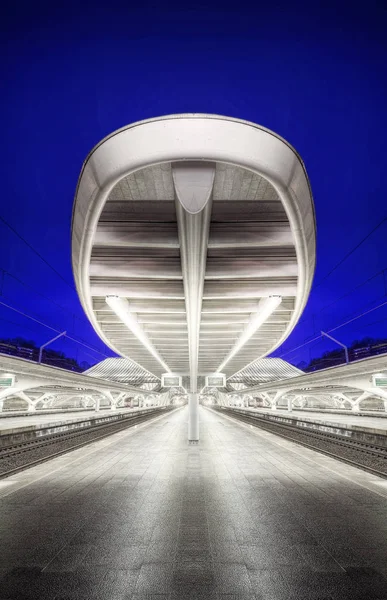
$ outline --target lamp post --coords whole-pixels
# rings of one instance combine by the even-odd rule
[[[345,351],[346,362],[348,365],[349,361],[349,357],[348,350],[347,346],[342,343],[336,339],[329,335],[325,332],[321,331],[321,335],[326,337],[338,344],[339,346],[343,347]]]
[[[67,333],[68,332],[64,331],[48,341],[40,347],[39,352],[38,364],[39,363],[41,363],[43,349],[61,337],[66,335]]]

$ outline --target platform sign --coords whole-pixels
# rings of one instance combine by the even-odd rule
[[[16,377],[7,375],[5,376],[0,376],[0,388],[12,387],[14,384],[15,378]]]
[[[221,387],[221,388],[226,386],[226,378],[225,374],[221,373],[214,373],[216,374],[208,375],[206,378],[206,387],[213,387],[217,388]]]
[[[173,387],[180,387],[182,384],[182,377],[177,375],[166,373],[167,374],[162,374],[162,379],[161,383],[162,387],[168,388]]]
[[[387,387],[387,374],[383,375],[374,375],[372,379],[373,379],[373,385],[376,387]]]

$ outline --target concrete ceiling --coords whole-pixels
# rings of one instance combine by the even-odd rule
[[[273,138],[280,144],[277,156],[271,147],[267,147],[267,162],[278,163],[279,172],[283,168],[281,152],[285,146],[287,160],[293,160],[293,171],[286,175],[287,190],[278,178],[275,182],[249,168],[220,160],[219,152],[203,152],[194,160],[185,149],[196,134],[190,127],[193,116],[182,116],[180,132],[184,143],[180,153],[170,151],[171,160],[161,160],[151,143],[148,149],[149,164],[116,178],[115,182],[104,188],[101,180],[108,172],[103,156],[90,155],[79,182],[73,221],[73,266],[81,301],[96,330],[117,353],[134,361],[159,377],[165,370],[155,356],[160,356],[171,372],[196,376],[217,371],[257,311],[260,300],[272,296],[281,296],[281,304],[227,363],[223,370],[229,377],[253,361],[270,353],[291,332],[306,301],[314,271],[314,214],[307,178],[301,162],[295,152],[278,137]],[[152,353],[127,326],[106,301],[106,296],[117,296],[126,300],[127,306],[156,353]],[[244,122],[224,119],[226,123],[238,124],[241,129],[243,151]],[[92,166],[96,183],[90,184],[91,172],[87,172],[87,166]],[[163,132],[162,128],[153,139],[160,145]],[[96,152],[114,140],[114,136],[98,146]],[[164,137],[169,144],[165,130],[170,125],[166,117],[164,124]],[[250,140],[245,136],[245,151],[248,156]],[[235,140],[229,140],[231,158]],[[209,122],[212,116],[196,116]],[[171,117],[175,130],[177,117]],[[257,129],[271,138],[273,134]],[[114,161],[110,147],[109,162]],[[302,211],[308,216],[303,222]]]

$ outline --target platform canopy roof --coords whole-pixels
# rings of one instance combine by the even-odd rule
[[[113,133],[95,147],[85,161],[77,187],[72,224],[72,262],[79,296],[87,315],[98,334],[117,354],[130,359],[157,377],[166,372],[190,376],[191,391],[196,391],[198,376],[221,371],[229,377],[259,358],[266,356],[283,342],[295,326],[308,298],[315,266],[315,219],[310,187],[303,163],[293,148],[275,133],[252,123],[215,115],[187,114],[162,117],[133,124]]]
[[[146,389],[159,391],[161,384],[161,380],[138,365],[129,359],[123,358],[106,358],[83,373],[91,377],[102,378],[111,381],[126,383]]]
[[[230,391],[234,390],[238,391],[261,383],[277,381],[281,381],[285,379],[297,377],[304,374],[303,371],[295,367],[289,363],[279,358],[263,358],[255,361],[245,368],[228,378],[227,383],[227,390]]]

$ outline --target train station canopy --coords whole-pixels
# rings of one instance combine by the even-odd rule
[[[183,114],[157,118],[132,124],[113,133],[98,144],[85,160],[77,186],[72,225],[72,262],[78,293],[85,312],[101,339],[120,356],[130,359],[158,378],[164,373],[189,375],[193,393],[197,390],[197,376],[220,372],[230,377],[256,360],[268,355],[284,341],[296,325],[308,298],[315,266],[315,218],[310,186],[302,160],[294,149],[278,135],[256,124],[217,115]]]

